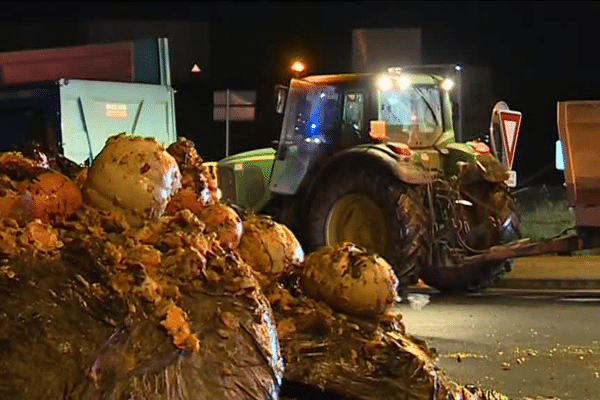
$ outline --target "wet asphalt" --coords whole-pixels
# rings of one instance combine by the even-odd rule
[[[600,291],[577,292],[504,290],[496,289],[477,294],[461,295],[444,295],[430,291],[420,291],[430,295],[429,302],[421,310],[411,307],[406,298],[395,308],[403,314],[407,333],[426,340],[429,346],[437,348],[439,365],[449,378],[461,384],[472,384],[499,391],[511,397],[537,396],[554,397],[564,400],[600,400]]]

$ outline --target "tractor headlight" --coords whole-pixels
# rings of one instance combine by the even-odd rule
[[[378,79],[377,84],[378,89],[382,91],[386,91],[390,89],[392,86],[392,82],[390,78],[386,76],[383,76]]]
[[[444,80],[441,85],[442,89],[447,91],[451,90],[454,86],[454,81],[453,81],[450,79],[444,79]]]
[[[411,84],[409,77],[403,76],[398,79],[398,86],[403,90],[407,89]]]

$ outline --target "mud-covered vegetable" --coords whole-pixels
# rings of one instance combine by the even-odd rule
[[[145,219],[160,217],[164,212],[168,202],[181,186],[181,174],[174,158],[168,153],[153,138],[134,137],[122,134],[108,139],[104,148],[94,160],[89,170],[86,182],[83,187],[83,193],[85,201],[92,206],[104,210],[117,210],[124,213],[129,223],[138,226],[142,225]]]
[[[397,289],[398,281],[390,265],[382,258],[366,251],[350,243],[324,247],[310,254],[306,258],[301,277],[302,288],[311,297],[322,301],[338,311],[361,316],[375,316],[385,313],[397,300]]]
[[[280,281],[285,276],[296,270],[300,269],[304,259],[304,252],[299,242],[289,228],[267,217],[251,214],[247,214],[244,219],[243,226],[243,235],[237,252],[255,271],[263,288],[271,283]]]

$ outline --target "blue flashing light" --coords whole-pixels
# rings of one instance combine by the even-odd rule
[[[321,134],[322,127],[321,114],[320,110],[318,109],[314,111],[310,117],[309,123],[308,128],[309,126],[309,132],[307,132],[308,135],[313,137]]]

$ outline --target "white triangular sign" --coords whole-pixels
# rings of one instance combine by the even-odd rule
[[[200,67],[196,64],[194,64],[191,70],[191,72],[196,73],[202,72],[201,71]]]
[[[516,127],[517,124],[516,121],[503,121],[504,127],[504,129],[506,133],[507,143],[509,148],[513,147],[515,135]]]
[[[503,110],[499,111],[498,110],[506,157],[507,166],[510,171],[512,168],[521,121],[521,112]]]

